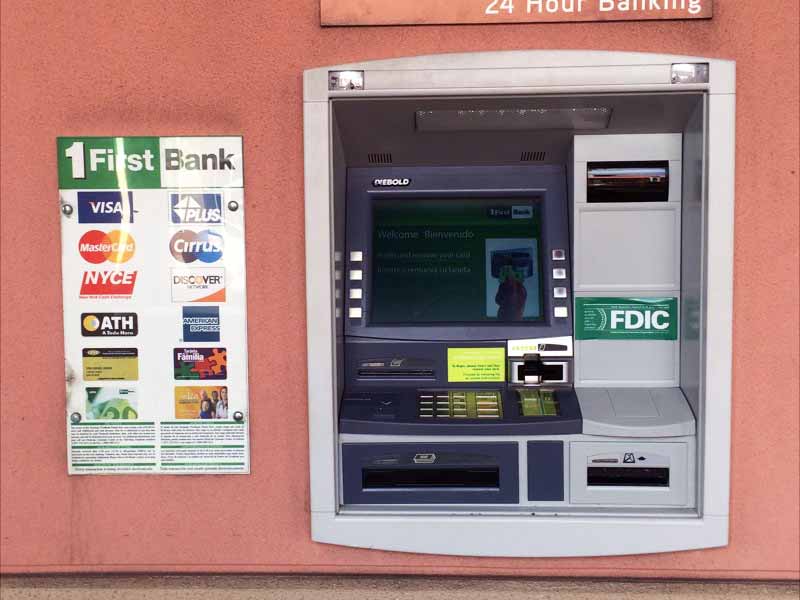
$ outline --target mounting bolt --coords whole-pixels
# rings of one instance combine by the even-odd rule
[[[71,423],[75,424],[79,424],[82,419],[81,414],[77,412],[75,412],[70,415],[70,419]]]
[[[240,422],[243,420],[243,413],[240,411],[236,411],[233,415],[234,420]]]
[[[232,212],[233,212],[237,211],[239,207],[239,203],[237,201],[231,200],[228,204],[228,209]]]
[[[72,215],[74,210],[72,206],[72,205],[65,203],[61,205],[61,210],[64,215],[68,217]]]

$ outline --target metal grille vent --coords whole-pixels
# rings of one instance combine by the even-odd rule
[[[543,162],[546,156],[546,153],[542,151],[524,151],[521,153],[520,160],[522,162]]]
[[[368,153],[367,157],[370,164],[392,164],[392,153]]]

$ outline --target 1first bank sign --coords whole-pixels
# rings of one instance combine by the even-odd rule
[[[211,187],[243,187],[241,137],[221,137],[183,137],[179,138],[157,137],[102,137],[58,138],[59,184],[61,189],[141,189]]]

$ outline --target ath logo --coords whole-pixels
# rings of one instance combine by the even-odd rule
[[[174,193],[170,195],[171,209],[171,222],[177,224],[199,224],[214,225],[223,223],[223,213],[222,194],[218,193]]]
[[[81,334],[85,337],[123,337],[136,336],[138,333],[138,318],[136,313],[81,313]]]
[[[134,223],[133,192],[107,191],[78,191],[77,195],[78,207],[78,223]]]
[[[88,263],[99,264],[108,261],[115,263],[125,263],[135,254],[135,240],[128,232],[120,230],[114,230],[107,233],[97,230],[89,230],[79,240],[79,253]]]
[[[664,330],[668,329],[670,325],[668,312],[664,310],[611,310],[611,329],[618,329],[618,325],[622,325],[625,330],[653,329],[658,330]]]
[[[175,259],[184,263],[191,263],[197,260],[206,263],[213,263],[220,259],[223,253],[223,238],[221,234],[206,230],[199,232],[188,230],[182,230],[174,234],[170,242],[170,251]]]
[[[132,296],[137,275],[137,271],[128,271],[112,270],[110,271],[88,271],[84,272],[80,290],[80,298],[129,298]]]
[[[173,302],[226,302],[225,269],[221,268],[204,268],[202,269],[172,269],[171,276],[171,290]]]
[[[182,312],[183,339],[187,342],[218,342],[220,339],[220,320],[219,307],[215,306],[191,307],[183,306]]]

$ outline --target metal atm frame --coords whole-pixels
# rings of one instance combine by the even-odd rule
[[[639,53],[585,51],[513,51],[424,56],[309,69],[304,74],[305,217],[311,530],[314,541],[358,547],[411,552],[480,556],[541,557],[643,554],[724,546],[728,544],[732,334],[735,113],[735,62],[715,59]],[[349,308],[340,282],[346,277],[350,257],[334,241],[346,227],[337,206],[346,190],[333,103],[339,99],[481,98],[589,94],[668,94],[678,92],[702,94],[702,110],[693,139],[696,154],[681,156],[680,140],[654,135],[652,146],[682,166],[677,181],[691,168],[696,190],[693,206],[677,207],[677,215],[687,221],[672,243],[696,264],[691,284],[681,289],[681,315],[689,304],[695,317],[696,339],[686,342],[690,358],[675,355],[674,379],[691,398],[697,428],[690,447],[688,493],[693,500],[685,509],[666,511],[645,507],[634,510],[611,510],[591,505],[580,511],[530,507],[457,510],[449,505],[392,510],[344,509],[342,483],[339,414],[343,375],[336,356],[343,351],[336,332]],[[573,194],[586,194],[587,156],[600,156],[594,136],[586,136],[575,146],[567,176],[570,186],[571,217],[578,225],[585,216],[572,201]],[[505,442],[525,443],[525,439],[511,435],[486,436],[480,441],[501,456]],[[601,417],[583,409],[584,434],[610,426]],[[387,436],[386,444],[419,441],[420,435]],[[590,348],[575,343],[576,362]],[[591,380],[591,373],[576,373],[576,379]],[[620,136],[619,147],[624,155],[627,137]],[[579,450],[570,460],[587,460]],[[685,274],[678,266],[678,287]],[[584,242],[575,233],[575,249]],[[613,288],[599,293],[613,296]]]

